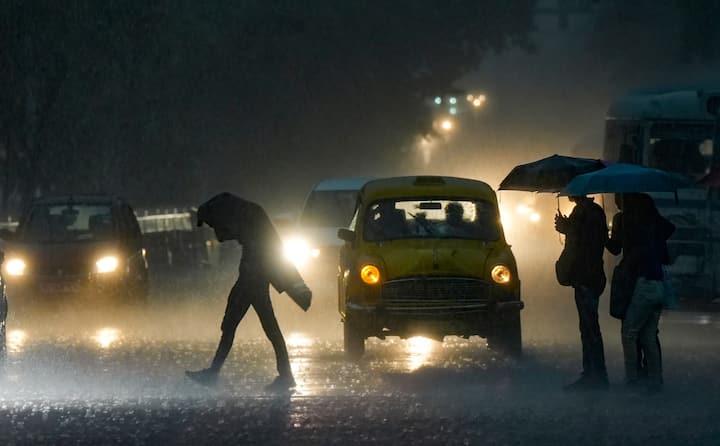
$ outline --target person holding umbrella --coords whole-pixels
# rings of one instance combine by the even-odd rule
[[[221,326],[222,335],[215,355],[209,368],[197,371],[186,371],[186,377],[205,385],[214,385],[232,346],[237,326],[251,306],[255,309],[264,331],[275,351],[278,375],[266,390],[284,390],[295,386],[285,342],[272,308],[269,293],[270,283],[279,292],[286,292],[305,312],[309,308],[312,294],[293,265],[283,259],[282,242],[265,211],[257,204],[225,192],[217,195],[199,206],[197,213],[197,225],[201,226],[206,223],[213,228],[219,241],[236,240],[243,246],[238,278],[229,295],[224,317]]]
[[[621,334],[626,378],[626,384],[633,389],[641,385],[641,372],[644,358],[644,368],[647,373],[647,389],[649,393],[659,392],[662,388],[662,360],[658,326],[662,308],[663,284],[664,273],[662,265],[669,264],[669,256],[666,241],[674,232],[676,226],[660,215],[651,197],[643,193],[631,193],[615,198],[619,202],[621,211],[613,219],[613,230],[606,249],[615,255],[622,253],[623,257],[618,267],[627,276],[630,283],[634,284],[633,291],[622,322]]]
[[[572,212],[567,218],[558,212],[555,219],[555,229],[566,236],[564,254],[569,256],[567,268],[567,283],[574,288],[582,344],[583,370],[580,378],[563,388],[567,391],[603,390],[609,387],[604,354],[604,347],[598,317],[599,298],[605,288],[606,280],[603,264],[603,254],[608,236],[608,230],[603,209],[587,196],[569,196],[569,201],[576,203]]]

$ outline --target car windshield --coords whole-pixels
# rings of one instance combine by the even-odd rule
[[[369,206],[364,218],[364,239],[368,241],[381,241],[406,238],[456,238],[489,241],[497,240],[500,235],[499,215],[496,206],[485,200],[427,199],[380,200]]]
[[[111,206],[100,204],[63,204],[61,205],[37,205],[33,207],[26,222],[19,230],[19,239],[23,241],[36,242],[65,242],[99,240],[104,240],[110,238],[114,232]]]
[[[356,206],[358,191],[354,190],[330,190],[326,191],[313,191],[308,198],[299,223],[304,226],[325,227],[347,227],[351,220]]]

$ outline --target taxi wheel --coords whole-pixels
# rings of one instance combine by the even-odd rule
[[[357,319],[352,317],[348,316],[344,322],[343,326],[344,332],[344,352],[349,359],[356,360],[361,358],[365,352],[365,337],[361,330],[361,325]]]
[[[506,314],[496,326],[493,333],[489,335],[487,339],[489,348],[502,354],[514,357],[519,357],[522,353],[522,333],[521,326],[520,311],[514,311],[514,312]]]

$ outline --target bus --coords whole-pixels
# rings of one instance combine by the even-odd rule
[[[678,227],[668,244],[672,263],[668,268],[683,309],[720,308],[720,245],[719,241],[720,203],[718,188],[717,174],[720,158],[719,124],[720,94],[720,82],[713,84],[649,88],[633,91],[615,100],[609,107],[605,121],[604,144],[604,160],[633,163],[683,174],[695,180],[697,186],[680,191],[676,194],[651,193],[661,213]]]

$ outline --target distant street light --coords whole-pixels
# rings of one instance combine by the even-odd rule
[[[441,128],[445,131],[450,131],[454,128],[454,124],[452,120],[450,119],[444,119],[441,123]]]
[[[473,107],[478,108],[482,106],[485,102],[487,97],[483,94],[480,95],[477,95],[472,101],[472,103]]]

